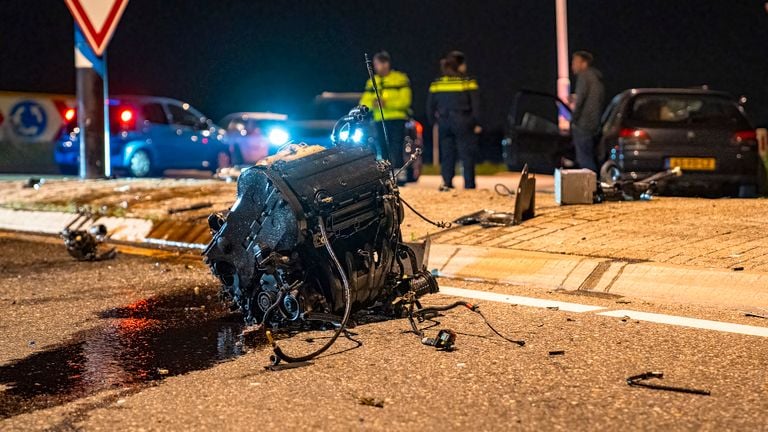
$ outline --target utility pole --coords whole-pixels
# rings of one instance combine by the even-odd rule
[[[567,0],[555,0],[556,4],[556,30],[557,52],[557,96],[565,102],[569,102],[570,90],[569,65],[568,34]],[[567,121],[562,111],[559,117],[559,121],[561,130]]]
[[[77,115],[80,132],[80,159],[79,176],[84,179],[91,179],[109,177],[111,173],[110,161],[109,122],[108,105],[106,99],[108,94],[106,74],[106,55],[96,56],[88,45],[78,26],[75,26],[75,49],[76,89],[78,104]]]

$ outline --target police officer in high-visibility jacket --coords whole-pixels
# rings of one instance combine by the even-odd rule
[[[476,80],[467,76],[465,58],[463,53],[454,50],[441,60],[442,76],[431,83],[429,90],[427,112],[431,124],[437,124],[439,129],[439,143],[440,147],[442,184],[439,190],[444,191],[452,190],[457,156],[462,162],[465,189],[475,189],[475,164],[478,151],[479,135],[482,131],[479,118],[479,88]]]
[[[386,128],[389,142],[388,152],[390,161],[395,168],[401,167],[404,163],[403,157],[405,134],[405,126],[411,112],[412,94],[409,78],[405,73],[395,70],[391,66],[391,57],[385,50],[374,55],[373,62],[376,82],[381,99],[381,106],[384,116],[384,124]],[[384,141],[379,123],[382,119],[373,85],[368,79],[360,104],[368,106],[372,112],[379,144],[383,149]]]

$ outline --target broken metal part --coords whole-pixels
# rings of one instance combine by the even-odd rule
[[[422,344],[435,347],[437,350],[450,351],[454,349],[457,333],[450,329],[442,329],[437,334],[436,338],[430,338],[424,337],[422,340]]]
[[[453,222],[459,225],[466,225],[479,224],[484,227],[508,226],[517,225],[535,216],[535,176],[529,177],[527,163],[521,172],[520,182],[514,194],[505,185],[501,184],[495,185],[495,189],[499,194],[507,196],[515,196],[515,206],[512,213],[506,212],[499,212],[491,210],[483,210],[460,217]],[[506,190],[504,193],[500,192],[500,188]]]
[[[659,172],[642,179],[625,179],[615,178],[608,176],[603,178],[598,187],[597,202],[610,201],[624,201],[651,200],[658,190],[658,184],[674,177],[678,177],[682,175],[682,170],[678,167]]]
[[[535,188],[536,180],[534,174],[529,177],[528,166],[526,163],[521,172],[521,176],[516,193],[513,225],[519,225],[524,221],[533,218],[535,215]]]
[[[34,188],[35,190],[39,190],[41,186],[45,183],[45,179],[41,178],[31,177],[23,187],[26,188]]]
[[[710,391],[698,389],[662,385],[649,383],[644,381],[655,378],[662,379],[664,376],[663,372],[658,372],[650,371],[640,374],[631,376],[626,379],[627,384],[631,386],[643,387],[652,389],[677,392],[690,394],[705,395],[711,395]]]
[[[80,211],[76,217],[60,232],[60,236],[63,240],[68,253],[74,258],[80,261],[99,261],[113,259],[116,255],[116,249],[112,248],[103,253],[99,253],[98,248],[104,242],[107,237],[107,229],[105,225],[101,224],[95,224],[99,218],[86,211]],[[87,229],[83,228],[89,221],[92,225]]]

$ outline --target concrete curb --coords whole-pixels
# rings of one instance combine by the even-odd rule
[[[0,208],[0,229],[33,233],[52,234],[57,234],[77,216],[71,213],[15,210]],[[111,239],[129,242],[143,242],[152,229],[153,222],[148,220],[133,218],[104,217],[99,219],[97,223],[106,225]]]
[[[433,244],[430,251],[429,268],[437,270],[441,276],[473,280],[481,280],[546,288],[620,295],[662,302],[682,303],[723,306],[737,308],[768,307],[768,273],[734,271],[648,262],[635,263],[612,259],[544,253],[486,247]]]
[[[545,288],[612,294],[662,302],[703,304],[740,308],[768,307],[768,273],[726,270],[648,262],[630,262],[614,259],[527,251],[488,247],[432,244],[428,265],[442,276],[479,281],[488,281]],[[145,219],[106,217],[98,220],[107,227],[112,239],[125,242],[151,244],[200,250],[205,247],[210,237],[206,224],[167,220],[156,223]],[[24,211],[0,208],[0,229],[33,233],[56,234],[76,216],[72,214],[60,212]]]

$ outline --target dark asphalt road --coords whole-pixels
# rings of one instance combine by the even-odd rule
[[[484,302],[481,307],[501,332],[528,342],[523,349],[495,337],[477,316],[465,310],[449,311],[429,333],[448,327],[458,332],[458,350],[446,353],[421,345],[404,320],[386,321],[354,327],[360,346],[343,339],[330,352],[306,367],[266,372],[269,349],[256,338],[240,338],[239,318],[218,304],[216,283],[197,259],[122,255],[110,262],[75,263],[59,245],[15,240],[0,236],[0,430],[54,429],[59,430],[397,430],[763,430],[768,429],[768,347],[764,338],[669,326],[600,316]],[[623,308],[615,300],[548,293],[524,287],[495,286],[441,280],[446,285]],[[637,309],[761,325],[767,323],[738,318],[736,311],[650,304],[626,298]],[[664,371],[664,384],[709,389],[711,397],[628,387],[625,380],[629,375],[652,370]],[[304,334],[282,340],[284,350],[303,351],[313,347],[306,339],[324,337],[321,333]],[[446,304],[452,299],[438,295],[425,299],[427,304]],[[549,355],[550,351],[564,351],[564,355]]]

